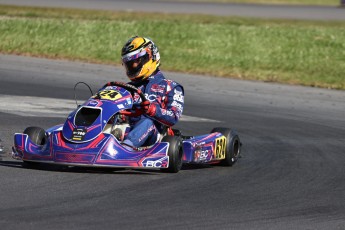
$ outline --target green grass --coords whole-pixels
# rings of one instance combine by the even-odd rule
[[[283,4],[292,5],[290,4],[297,5],[324,5],[335,6],[340,5],[340,0],[160,0],[162,1],[166,1],[185,2],[208,2],[229,3],[240,3],[261,4]]]
[[[138,13],[118,13],[103,11],[95,11],[29,8],[20,7],[0,6],[0,52],[55,58],[59,58],[120,65],[120,50],[125,41],[132,35],[141,35],[151,37],[159,47],[162,58],[162,69],[166,70],[205,74],[226,77],[277,82],[340,89],[345,89],[345,22],[308,22],[298,21],[246,19],[227,17]]]

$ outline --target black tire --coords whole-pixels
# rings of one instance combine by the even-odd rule
[[[226,149],[226,155],[225,159],[220,162],[220,165],[228,166],[232,166],[239,159],[241,151],[241,146],[242,144],[238,135],[235,131],[228,128],[217,127],[212,130],[211,133],[217,132],[221,133],[227,138]]]
[[[23,133],[26,134],[27,134],[31,141],[37,145],[44,145],[46,142],[46,137],[45,130],[39,127],[29,127],[25,129]],[[39,162],[23,161],[23,162],[22,166],[25,168],[35,169],[40,168],[41,164]]]
[[[26,134],[27,134],[31,141],[37,145],[44,145],[46,142],[46,135],[45,130],[39,127],[29,127],[25,129],[23,133]]]
[[[182,167],[182,157],[183,153],[182,144],[181,138],[176,136],[164,136],[161,142],[168,142],[169,144],[168,154],[169,158],[169,167],[167,168],[162,168],[161,171],[171,173],[177,173]]]

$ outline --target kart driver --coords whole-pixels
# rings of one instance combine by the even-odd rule
[[[159,68],[160,64],[160,55],[157,46],[149,38],[136,36],[129,39],[122,48],[122,63],[126,70],[126,73],[131,82],[129,83],[140,89],[145,95],[148,101],[141,102],[139,95],[134,95],[134,107],[139,107],[143,110],[143,115],[136,117],[130,117],[129,121],[131,128],[128,134],[123,141],[123,145],[132,149],[144,146],[148,146],[154,144],[158,138],[158,134],[163,132],[166,127],[170,127],[177,123],[182,114],[184,105],[184,94],[183,87],[179,84],[171,80],[166,79]]]

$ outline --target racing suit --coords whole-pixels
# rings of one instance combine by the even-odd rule
[[[130,117],[129,121],[131,128],[123,143],[126,145],[134,147],[148,146],[154,144],[157,140],[158,134],[162,132],[166,126],[170,127],[177,123],[182,114],[184,105],[184,94],[183,87],[179,84],[165,78],[161,71],[158,70],[147,79],[138,83],[133,82],[129,83],[140,89],[145,95],[145,96],[151,103],[150,107],[153,106],[150,110],[149,114],[142,115],[139,117]],[[138,94],[134,94],[134,108],[140,106],[141,99]]]

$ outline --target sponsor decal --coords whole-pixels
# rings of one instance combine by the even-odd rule
[[[165,86],[163,85],[153,84],[150,90],[153,92],[164,93]]]
[[[140,142],[145,138],[146,138],[151,131],[155,129],[155,125],[152,125],[152,126],[148,128],[146,132],[139,138],[139,142]]]
[[[198,148],[197,146],[194,152],[194,162],[203,162],[207,161],[207,160],[210,155],[211,151],[206,149],[202,149],[199,145]]]
[[[97,101],[93,101],[93,100],[89,102],[88,105],[91,106],[97,106],[98,102]]]
[[[183,106],[179,103],[175,101],[172,101],[174,102],[170,105],[176,108],[181,112],[182,112],[183,108]]]
[[[74,128],[73,132],[72,133],[72,137],[71,139],[75,141],[83,141],[85,136],[87,132],[86,128]]]
[[[157,168],[166,167],[167,163],[167,162],[169,158],[170,157],[166,156],[162,158],[157,160],[148,160],[142,164],[146,167],[152,167]]]
[[[195,148],[196,148],[200,146],[205,145],[205,142],[195,142],[197,143],[192,143],[192,147]]]
[[[173,115],[174,117],[174,113],[171,111],[167,111],[167,115],[172,117]]]
[[[120,104],[116,106],[120,109],[124,109],[124,105],[122,104]]]
[[[153,94],[147,95],[149,94],[145,94],[146,99],[150,101],[151,102],[156,101],[157,97],[157,95]]]
[[[175,116],[174,115],[173,111],[162,109],[161,110],[162,115],[166,115],[171,117]]]
[[[176,101],[183,103],[184,101],[184,97],[181,91],[179,91],[175,89],[174,90],[174,94],[173,98],[175,102]]]
[[[205,159],[209,156],[209,152],[211,151],[207,150],[202,150],[200,154],[200,159]]]

